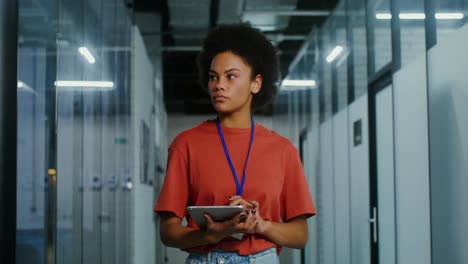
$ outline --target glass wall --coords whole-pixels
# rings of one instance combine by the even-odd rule
[[[345,1],[339,3],[335,10],[331,20],[333,31],[332,35],[334,49],[340,48],[342,49],[337,58],[331,61],[332,67],[336,68],[334,73],[333,84],[336,94],[333,99],[334,113],[344,109],[348,104],[348,57],[350,53],[350,47],[347,36]],[[330,60],[326,59],[327,63]]]
[[[429,0],[407,1],[399,0],[366,1],[362,0],[339,1],[332,13],[317,30],[318,37],[309,36],[306,45],[318,47],[314,52],[317,58],[314,62],[298,63],[291,67],[288,77],[305,79],[306,74],[317,81],[317,87],[310,95],[312,113],[307,132],[319,134],[319,143],[308,146],[320,150],[317,156],[311,155],[304,162],[308,173],[316,173],[317,179],[312,184],[317,186],[315,201],[319,210],[316,229],[317,234],[306,248],[306,257],[313,263],[331,262],[335,259],[348,259],[342,263],[378,263],[378,256],[386,261],[394,259],[402,263],[468,263],[468,256],[465,249],[468,242],[467,228],[468,216],[467,203],[468,169],[466,165],[468,149],[467,89],[468,79],[466,74],[468,55],[463,50],[468,44],[468,0],[443,1]],[[385,129],[380,123],[389,122],[393,128],[391,139],[394,154],[378,163],[394,167],[395,184],[389,188],[380,185],[380,190],[374,188],[371,192],[391,191],[394,198],[395,221],[394,226],[375,227],[375,236],[362,235],[369,232],[369,220],[361,214],[357,217],[353,217],[356,208],[372,211],[368,203],[358,199],[369,195],[368,177],[364,177],[358,185],[351,175],[350,184],[355,186],[350,197],[352,229],[349,237],[351,245],[351,259],[343,257],[346,253],[337,249],[340,243],[330,243],[329,239],[338,228],[330,229],[330,225],[339,223],[341,219],[325,219],[329,208],[337,209],[331,201],[342,195],[324,185],[345,168],[352,174],[352,167],[359,167],[362,172],[371,170],[362,162],[354,162],[359,144],[372,139],[366,135],[374,133],[355,120],[360,114],[364,125],[368,121],[367,115],[376,109],[366,109],[373,95],[386,86],[390,120],[380,120],[369,129]],[[308,103],[303,101],[304,95],[294,96],[283,86],[283,93],[290,94],[287,107],[290,118],[281,120],[283,126],[289,126],[288,135],[297,135],[299,127],[294,124],[305,117],[296,108]],[[336,163],[337,149],[347,149],[340,143],[341,115],[342,110],[349,111],[346,118],[349,123],[349,162]],[[388,248],[383,243],[370,249],[359,245],[364,241],[378,241],[378,236],[383,228],[388,228],[390,236],[396,239]],[[314,125],[314,116],[321,118],[317,129]],[[360,153],[361,157],[372,155],[367,149]],[[305,53],[299,53],[295,61],[302,61]],[[332,52],[336,46],[347,47],[338,52]],[[376,150],[382,150],[382,145],[376,145]],[[337,239],[347,240],[345,234]],[[356,137],[356,133],[361,133],[362,138]],[[330,135],[335,137],[331,144]]]
[[[347,17],[348,35],[351,47],[350,52],[351,53],[350,57],[352,68],[352,73],[349,79],[353,82],[348,85],[352,86],[351,91],[353,95],[353,99],[357,99],[367,92],[367,78],[368,74],[367,51],[367,43],[366,20],[365,3],[361,0],[348,0],[347,3],[348,7],[347,11],[348,13]]]
[[[407,1],[401,0],[393,0],[394,4],[397,5],[399,11],[400,41],[399,45],[401,52],[401,66],[403,67],[409,63],[421,58],[425,59],[426,46],[425,37],[425,27],[424,0]]]
[[[318,60],[319,67],[318,68],[318,87],[320,91],[320,121],[322,122],[331,117],[333,113],[332,112],[332,92],[333,88],[332,75],[332,68],[330,63],[326,60],[326,56],[332,52],[334,48],[331,37],[332,31],[331,23],[327,20],[320,30],[319,37],[319,50],[320,52],[318,56],[320,56]]]
[[[369,74],[373,74],[379,71],[386,65],[392,61],[392,39],[391,20],[392,16],[391,11],[390,0],[383,0],[381,1],[368,1],[367,14],[367,30],[368,34],[367,37],[369,45],[368,44],[369,54]]]
[[[59,0],[40,0],[36,1],[19,1],[20,11],[19,15],[18,114],[18,190],[17,263],[130,263],[130,227],[131,151],[130,142],[131,120],[130,101],[131,31],[132,25],[123,2],[119,0],[95,0],[81,1]]]
[[[446,1],[426,0],[426,5],[430,8],[427,8],[427,17],[431,19],[435,19],[435,29],[438,41],[441,41],[455,32],[460,28],[467,24],[467,20],[468,2],[465,0],[450,0]]]
[[[52,131],[55,125],[55,117],[53,111],[55,107],[55,87],[53,83],[56,73],[56,40],[58,14],[57,9],[58,2],[54,0],[45,0],[34,2],[20,2],[19,6],[18,49],[18,87],[17,91],[18,99],[17,182],[17,242],[16,249],[17,263],[44,263],[45,259],[46,240],[48,212],[47,207],[47,195],[51,192],[49,187],[52,183],[54,172],[49,166],[55,162],[54,153],[49,150],[49,146],[54,139]]]

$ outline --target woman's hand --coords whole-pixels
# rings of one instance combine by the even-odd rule
[[[262,218],[262,217],[260,213],[260,205],[257,201],[253,200],[247,201],[240,196],[235,195],[237,196],[233,196],[229,197],[230,203],[229,205],[239,205],[243,206],[246,211],[247,211],[249,216],[253,215],[254,219],[255,219],[254,224],[251,229],[245,232],[245,233],[252,234],[257,233],[262,234],[267,230],[271,223],[272,222],[266,221]]]
[[[239,213],[231,219],[225,221],[219,222],[214,221],[209,214],[205,214],[204,216],[206,220],[206,232],[208,236],[211,243],[216,243],[228,236],[239,233],[245,233],[249,231],[254,229],[256,225],[256,220],[253,214],[248,214],[246,217],[245,213]]]
[[[236,196],[231,196],[227,199],[230,201],[229,204],[231,206],[241,205],[248,213],[251,210],[255,207],[252,203],[248,202],[245,200],[240,196],[238,195],[234,195]]]
[[[267,230],[271,224],[271,222],[267,221],[265,221],[262,217],[260,213],[260,204],[256,201],[254,200],[250,200],[250,202],[254,207],[252,210],[257,223],[254,228],[253,233],[264,234]]]

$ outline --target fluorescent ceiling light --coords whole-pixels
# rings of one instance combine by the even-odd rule
[[[92,92],[97,91],[107,91],[114,90],[114,83],[109,81],[56,81],[54,86],[61,87],[66,87],[67,91],[88,91]]]
[[[447,20],[456,19],[463,19],[465,14],[461,13],[436,13],[435,16],[436,19],[443,19]],[[400,19],[405,19],[420,20],[425,19],[425,14],[423,13],[400,13],[399,16]],[[377,13],[376,15],[376,19],[383,20],[388,20],[392,18],[391,14],[389,13]]]
[[[425,19],[425,14],[423,13],[400,13],[399,16],[400,19],[404,20],[408,19],[415,20],[421,20]]]
[[[282,86],[314,86],[316,85],[316,81],[314,80],[283,80],[282,82]]]
[[[316,88],[316,86],[310,87],[312,86],[282,86],[281,90],[284,91],[298,91],[311,90]]]
[[[59,81],[59,80],[55,82],[55,86],[66,87],[104,87],[111,88],[114,86],[113,82],[107,81]]]
[[[79,50],[80,54],[84,56],[90,64],[94,64],[95,62],[95,58],[91,53],[86,47],[81,47],[77,50]]]
[[[435,16],[436,19],[462,19],[464,18],[464,14],[462,13],[436,13]]]
[[[387,20],[392,18],[390,17],[392,17],[390,13],[377,13],[376,16],[376,18],[382,20]]]
[[[114,90],[114,83],[109,81],[59,81],[59,80],[55,82],[55,86],[63,88],[62,91],[67,91],[88,92],[96,92],[109,91]]]
[[[326,61],[330,63],[334,60],[335,60],[338,55],[343,51],[343,47],[341,46],[336,46],[329,54],[326,58]]]

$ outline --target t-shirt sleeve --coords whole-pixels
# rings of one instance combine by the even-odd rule
[[[165,179],[160,193],[155,205],[154,210],[157,213],[168,211],[173,213],[181,219],[185,217],[186,211],[186,206],[188,202],[188,168],[187,153],[187,148],[182,145],[180,139],[176,139],[169,148],[168,153],[168,161]]]
[[[287,221],[298,216],[304,215],[308,218],[316,214],[316,210],[309,190],[309,186],[307,182],[299,155],[295,147],[290,143],[285,149],[285,177],[281,197],[281,205],[282,211],[281,213],[283,221]]]

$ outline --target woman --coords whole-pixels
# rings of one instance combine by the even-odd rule
[[[197,126],[178,135],[170,145],[166,178],[154,210],[161,216],[160,234],[164,245],[189,251],[187,263],[278,263],[278,255],[282,247],[303,248],[307,241],[307,218],[316,213],[308,188],[299,156],[294,146],[285,138],[255,122],[251,112],[271,101],[276,93],[279,78],[278,61],[275,48],[261,32],[245,24],[220,26],[208,34],[198,58],[199,78],[202,85],[207,88],[214,108],[218,114],[216,119],[206,121]],[[204,215],[208,224],[200,230],[185,210],[188,205],[240,205],[246,209],[247,215],[241,213],[226,221],[216,223],[208,214]],[[240,240],[231,236],[238,233],[244,233]],[[181,224],[185,216],[188,222],[187,227]]]

